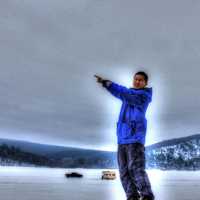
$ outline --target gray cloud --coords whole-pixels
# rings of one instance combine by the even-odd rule
[[[0,2],[0,29],[1,35],[0,44],[0,126],[2,137],[21,139],[28,139],[32,141],[68,145],[77,145],[101,148],[115,145],[115,125],[118,115],[120,102],[109,94],[95,82],[92,74],[96,73],[126,86],[131,86],[133,73],[140,69],[145,70],[149,73],[150,77],[149,85],[153,87],[153,99],[148,117],[150,129],[148,131],[147,144],[177,136],[178,137],[196,133],[200,130],[198,124],[200,104],[200,94],[198,85],[200,57],[200,42],[199,38],[200,30],[198,24],[200,3],[196,1],[177,0],[170,2],[150,1],[152,2],[122,0],[98,1],[87,0],[83,1],[14,1],[9,0]]]

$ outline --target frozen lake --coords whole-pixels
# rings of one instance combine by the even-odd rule
[[[102,169],[62,169],[23,167],[0,167],[0,192],[2,200],[126,200],[119,178],[118,170],[115,170],[117,174],[117,180],[101,180],[101,175]],[[157,200],[200,200],[200,171],[193,172],[181,171],[169,171],[151,170],[147,170],[150,180],[152,184],[152,188]],[[73,171],[80,172],[85,176],[80,179],[68,179],[63,175],[67,172],[71,172]]]

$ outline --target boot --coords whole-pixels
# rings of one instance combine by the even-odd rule
[[[143,200],[154,200],[154,197],[150,196],[144,196],[140,199]]]

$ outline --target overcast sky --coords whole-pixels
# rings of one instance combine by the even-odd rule
[[[200,11],[200,2],[196,0],[179,0],[167,1],[153,0],[149,1],[123,0],[34,0],[25,1],[21,0],[0,0],[0,138],[6,138],[17,139],[48,144],[112,150],[116,150],[116,124],[121,104],[120,100],[116,99],[97,83],[93,75],[97,74],[124,86],[131,87],[133,74],[139,70],[145,70],[149,75],[149,82],[148,87],[153,87],[153,96],[147,112],[148,127],[146,141],[147,145],[167,139],[186,136],[200,133],[200,94],[199,85],[200,63],[200,29],[199,25]]]

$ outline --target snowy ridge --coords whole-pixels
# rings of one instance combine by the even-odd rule
[[[32,143],[30,145],[27,141],[26,148],[22,148],[22,144],[21,141],[12,141],[12,143],[7,143],[4,139],[0,145],[0,165],[18,165],[23,166],[27,164],[29,165],[42,166],[72,168],[117,168],[117,159],[116,152],[111,152],[77,148],[73,147],[65,147]],[[200,134],[190,136],[163,141],[146,147],[145,146],[146,164],[146,168],[160,169],[165,170],[200,170]],[[23,144],[26,143],[24,140]],[[45,151],[45,155],[43,155]]]
[[[147,167],[151,168],[172,169],[180,169],[195,170],[200,169],[200,135],[195,135],[178,139],[177,139],[165,141],[164,142],[149,146],[146,151]]]

